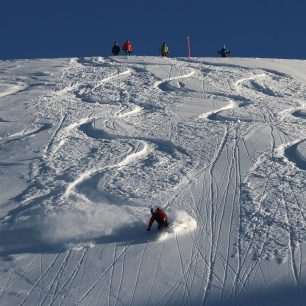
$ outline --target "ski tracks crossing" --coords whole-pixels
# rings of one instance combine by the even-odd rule
[[[132,306],[142,302],[145,306],[155,302],[154,296],[158,295],[157,305],[171,304],[182,305],[211,305],[217,301],[222,305],[228,302],[237,303],[242,294],[248,293],[250,285],[259,273],[265,282],[269,284],[269,276],[262,271],[261,262],[266,252],[272,230],[263,228],[263,243],[258,246],[254,236],[249,241],[245,236],[246,225],[244,208],[245,184],[249,186],[252,196],[254,176],[266,164],[270,167],[269,158],[277,158],[275,151],[288,140],[280,119],[289,121],[288,111],[302,107],[301,96],[295,99],[288,87],[300,88],[293,79],[286,75],[263,69],[255,69],[192,61],[188,64],[178,58],[143,64],[132,59],[125,61],[96,58],[90,59],[72,59],[58,80],[56,89],[30,109],[37,114],[38,122],[53,122],[49,139],[45,146],[41,162],[32,178],[44,183],[56,194],[53,201],[42,202],[52,211],[56,211],[58,204],[73,210],[75,201],[93,207],[97,205],[79,186],[88,186],[96,192],[93,182],[107,190],[112,198],[120,197],[118,190],[132,202],[136,199],[134,204],[137,208],[140,202],[147,208],[153,203],[166,203],[165,207],[186,209],[197,219],[198,229],[187,236],[176,236],[174,240],[156,243],[157,251],[152,247],[155,243],[145,242],[138,244],[133,240],[125,243],[116,240],[91,247],[80,245],[52,257],[48,254],[34,255],[33,260],[15,280],[11,271],[1,292],[0,298],[32,269],[40,269],[40,274],[22,296],[20,303],[24,305],[33,301],[34,294],[39,291],[38,305],[66,305],[73,304],[121,305],[123,300]],[[291,269],[296,284],[300,285],[301,265],[296,254],[298,249],[292,228],[295,219],[287,201],[289,197],[286,189],[282,187],[282,198],[273,214],[283,213],[286,218]],[[151,190],[138,190],[137,185],[118,185],[123,176],[128,182],[134,176],[144,177],[147,165],[150,171],[165,171],[165,181],[159,185],[150,184],[154,198],[150,200],[140,196]],[[209,111],[179,120],[176,103],[183,103],[191,98],[209,101],[213,105]],[[270,132],[270,145],[263,150],[253,146],[251,136],[254,129],[266,126]],[[110,263],[89,278],[88,273],[96,269],[94,261],[100,251],[101,258],[108,252],[113,255],[104,260]],[[268,182],[260,181],[261,198],[257,213],[265,209],[265,198]],[[46,126],[38,126],[36,130],[30,130],[19,138],[15,135],[11,140],[39,134]],[[46,181],[50,169],[60,175],[58,182]],[[129,266],[134,256],[140,259],[132,272]],[[36,201],[31,195],[24,194],[24,203]],[[149,270],[152,274],[145,288],[142,283]],[[278,183],[282,181],[282,169],[276,167]],[[217,99],[224,99],[229,104],[218,107]],[[259,255],[254,261],[248,253],[255,250]],[[297,198],[294,203],[303,211],[302,205]],[[159,286],[163,277],[167,277],[164,286]],[[142,289],[146,290],[146,299],[141,301],[143,294]],[[167,257],[167,252],[171,253],[172,264]],[[49,260],[49,264],[43,267],[43,260]],[[268,178],[274,179],[272,168]],[[261,227],[260,220],[251,220]],[[289,100],[288,106],[281,102],[285,99]],[[153,262],[155,267],[145,268]],[[113,173],[104,179],[106,172]],[[111,149],[114,155],[106,155]],[[27,89],[13,87],[18,91]],[[126,278],[134,280],[127,284]],[[165,199],[165,194],[174,194]],[[215,140],[206,144],[207,139]],[[12,87],[5,95],[12,92]]]

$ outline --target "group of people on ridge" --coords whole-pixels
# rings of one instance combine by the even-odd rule
[[[133,47],[130,41],[128,40],[127,40],[122,47],[126,55],[132,55],[133,49]],[[166,57],[170,56],[169,55],[169,48],[166,42],[164,42],[159,50],[161,54],[161,56]],[[119,45],[118,42],[114,42],[114,44],[112,48],[112,53],[114,56],[118,56],[119,55],[121,50]]]
[[[133,47],[130,41],[128,40],[127,40],[122,47],[122,48],[125,52],[126,55],[132,55]],[[118,42],[114,42],[114,45],[112,49],[112,53],[114,56],[118,56],[121,50],[119,44],[118,46]]]
[[[124,51],[126,55],[132,55],[133,49],[133,47],[130,41],[128,40],[123,44],[122,48]],[[159,50],[159,51],[162,57],[168,57],[169,55],[169,48],[167,43],[165,42],[164,41],[162,45]],[[230,54],[230,50],[224,45],[218,52],[221,56],[222,57],[228,57]],[[118,56],[119,55],[121,50],[119,45],[118,42],[114,42],[114,44],[112,48],[112,53],[114,56]]]

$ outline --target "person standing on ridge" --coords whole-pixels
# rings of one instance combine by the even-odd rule
[[[158,230],[162,230],[161,229],[169,226],[169,223],[168,218],[164,211],[160,208],[159,207],[154,210],[152,207],[150,210],[152,215],[149,222],[147,229],[147,231],[150,231],[151,227],[155,220],[158,224]]]
[[[159,51],[160,51],[162,57],[168,57],[169,55],[169,48],[166,42],[164,42],[161,47]]]
[[[120,47],[117,42],[114,42],[114,44],[112,48],[112,53],[114,56],[118,56],[120,52]]]
[[[221,55],[221,57],[225,57],[229,56],[230,52],[230,50],[226,48],[226,45],[224,45],[222,49],[221,47],[221,50],[217,51],[219,52],[217,53]]]
[[[123,50],[125,51],[126,55],[131,55],[133,50],[133,47],[129,40],[127,40],[123,46]]]

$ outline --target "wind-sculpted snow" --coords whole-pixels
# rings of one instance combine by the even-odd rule
[[[306,298],[303,288],[305,280],[306,196],[305,110],[306,92],[302,77],[305,72],[305,63],[301,61],[292,68],[291,61],[229,58],[225,59],[184,59],[126,56],[0,62],[0,188],[0,236],[0,304],[11,305],[247,305],[302,305]],[[161,206],[169,216],[170,226],[159,232],[155,222],[150,232],[145,231],[151,215],[149,207]]]

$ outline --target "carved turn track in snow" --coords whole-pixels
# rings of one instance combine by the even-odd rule
[[[145,158],[150,152],[149,146],[144,142],[142,142],[142,147],[139,151],[133,152],[129,154],[120,162],[118,164],[106,166],[107,167],[97,168],[91,169],[85,172],[68,186],[65,192],[64,197],[65,198],[67,198],[70,194],[74,192],[76,186],[92,176],[99,172],[102,172],[106,170],[110,170],[115,168],[119,171],[123,168],[136,161]]]
[[[169,81],[177,80],[181,79],[188,78],[194,75],[195,71],[194,70],[190,70],[192,71],[184,75],[172,77],[170,77],[166,79],[155,82],[153,86],[155,88],[157,88],[164,83],[171,82]]]
[[[0,98],[15,94],[24,90],[30,86],[26,83],[20,82],[12,83],[14,84],[8,83],[3,83],[1,80],[0,83]]]

